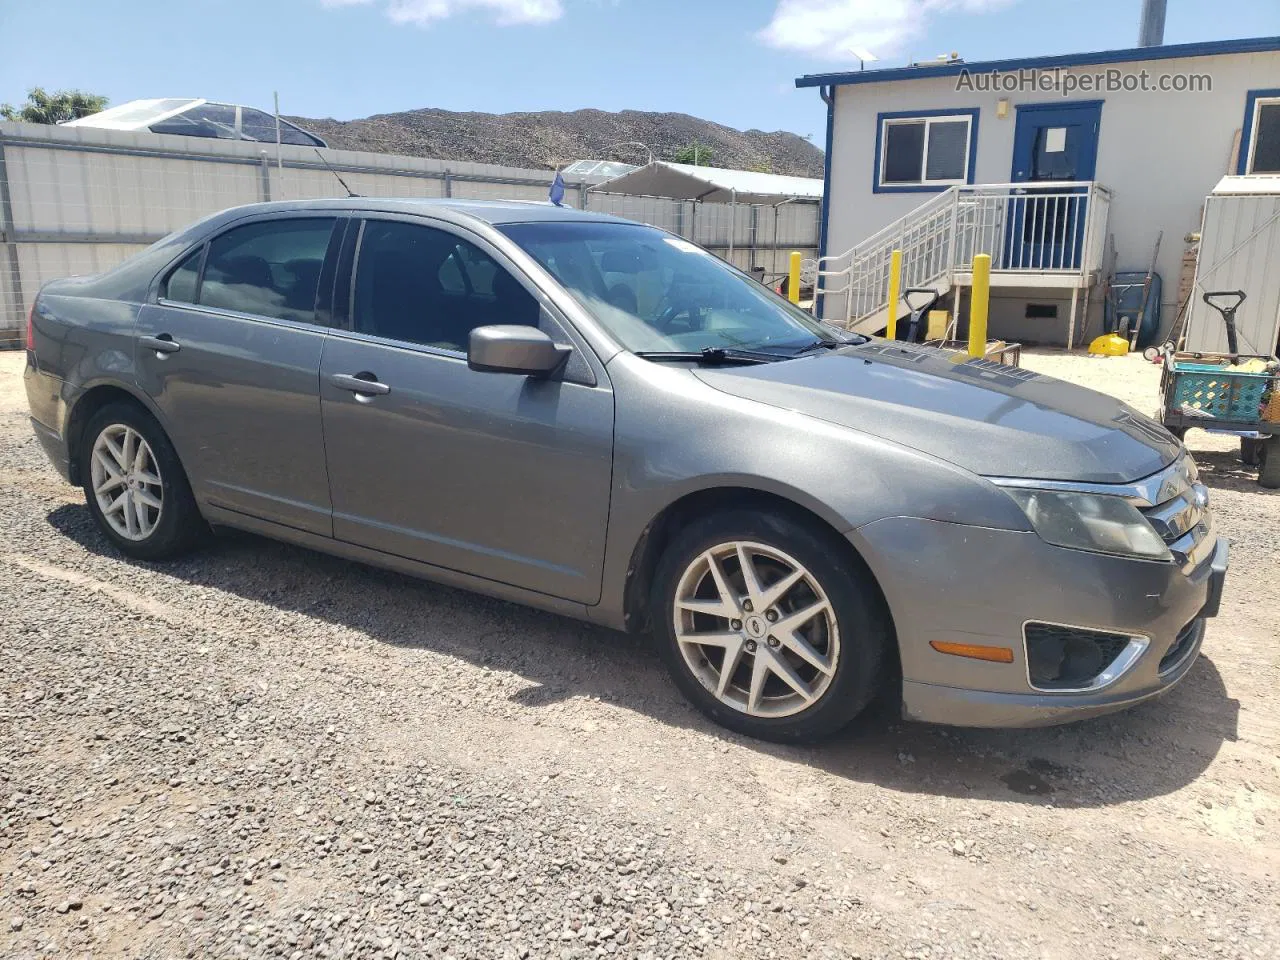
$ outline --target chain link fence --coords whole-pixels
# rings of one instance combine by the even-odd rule
[[[42,284],[54,278],[97,273],[109,269],[160,238],[204,216],[241,204],[275,200],[321,199],[354,194],[371,197],[437,197],[545,201],[555,173],[482,164],[292,146],[29,124],[0,123],[0,348],[20,346],[27,310]],[[566,204],[652,224],[698,243],[741,268],[770,280],[785,275],[790,250],[816,256],[819,218],[817,203],[785,201],[775,206],[715,204],[605,193],[584,182],[567,184]]]

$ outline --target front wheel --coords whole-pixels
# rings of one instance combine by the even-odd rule
[[[664,552],[655,577],[650,613],[665,661],[681,691],[712,720],[745,735],[781,742],[815,741],[837,733],[868,705],[880,688],[885,653],[893,639],[883,601],[870,573],[834,534],[781,513],[736,511],[710,516],[687,527]]]
[[[102,531],[121,552],[137,560],[159,560],[182,554],[196,543],[207,528],[198,511],[185,473],[172,445],[157,421],[134,403],[118,402],[105,406],[91,417],[85,430],[80,463],[87,506]]]

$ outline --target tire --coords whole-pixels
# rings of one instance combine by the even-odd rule
[[[1260,466],[1263,447],[1266,439],[1250,438],[1245,437],[1240,439],[1240,453],[1242,464],[1246,466],[1255,467]]]
[[[880,693],[886,656],[894,637],[885,605],[871,573],[833,532],[782,512],[734,510],[708,516],[689,525],[675,537],[657,563],[650,600],[650,615],[659,649],[678,687],[695,706],[721,726],[758,739],[789,743],[813,742],[832,736],[850,723]],[[755,572],[758,590],[745,589],[739,544]],[[809,693],[806,697],[772,668],[778,664]],[[720,669],[731,655],[736,663],[728,683],[722,682]],[[689,640],[710,635],[715,644],[699,644]],[[714,573],[707,559],[718,561]]]
[[[1260,452],[1259,484],[1264,488],[1271,489],[1280,489],[1280,434],[1268,438],[1263,442]]]
[[[86,425],[80,456],[82,483],[88,507],[101,531],[121,553],[134,559],[151,561],[174,558],[192,549],[209,531],[193,498],[187,476],[169,439],[157,421],[139,405],[123,401],[108,404],[92,416]]]

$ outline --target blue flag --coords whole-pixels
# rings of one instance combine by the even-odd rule
[[[565,183],[560,172],[558,170],[549,191],[549,199],[551,203],[558,207],[563,205],[565,193]]]

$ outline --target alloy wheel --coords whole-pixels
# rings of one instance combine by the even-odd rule
[[[138,431],[124,424],[110,424],[101,431],[94,443],[91,459],[91,477],[94,496],[103,517],[114,532],[131,541],[144,541],[155,531],[163,510],[163,486],[160,471],[151,447]]]
[[[832,683],[840,655],[839,629],[831,602],[819,582],[798,560],[775,548],[756,542],[732,541],[715,546],[696,557],[687,567],[677,584],[673,613],[676,639],[685,663],[698,680],[725,705],[753,717],[777,718],[795,715],[818,702]]]

